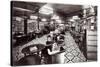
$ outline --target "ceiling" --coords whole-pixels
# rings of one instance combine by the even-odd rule
[[[60,14],[62,14],[66,16],[71,16],[77,14],[75,15],[82,13],[81,10],[82,12],[82,6],[80,5],[76,5],[64,4],[53,4],[53,8],[56,9],[54,10]]]
[[[12,1],[11,3],[12,9],[12,15],[16,16],[20,16],[25,15],[25,16],[31,14],[37,14],[38,10],[44,5],[48,3],[43,3],[29,2],[16,1]],[[53,6],[52,7],[56,13],[57,13],[64,16],[71,16],[77,14],[81,14],[82,12],[81,13],[82,9],[82,6],[80,5],[76,5],[62,4],[56,4],[52,3],[54,4],[49,3]]]
[[[11,4],[11,10],[12,8],[11,12],[12,10],[12,15],[15,16],[26,16],[32,14],[36,14],[38,12],[39,8],[43,6],[45,3],[34,3],[36,2],[32,3],[34,2],[30,2],[16,1],[12,1]]]

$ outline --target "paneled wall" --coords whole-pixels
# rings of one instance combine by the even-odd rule
[[[93,61],[97,60],[97,31],[91,31],[87,30],[87,36],[86,34],[87,38],[87,57],[88,61]]]

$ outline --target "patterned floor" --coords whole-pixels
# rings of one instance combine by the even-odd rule
[[[86,60],[86,59],[83,54],[79,49],[73,38],[70,33],[66,33],[65,38],[65,45],[66,51],[62,54],[62,58],[63,56],[64,60],[59,59],[62,61],[59,63],[72,63],[81,62],[85,62]],[[40,43],[45,44],[46,40],[46,35],[40,38],[36,38],[38,39],[33,40],[26,44],[22,46],[19,46],[15,48],[13,48],[13,61],[17,61],[23,57],[25,56],[23,55],[25,54],[21,53],[21,50],[25,47],[33,44]]]
[[[70,33],[66,33],[65,40],[66,48],[65,55],[66,59],[65,57],[65,62],[63,63],[72,63],[81,62],[85,62],[86,60],[86,59],[83,54],[80,50],[75,42],[75,41],[71,35]]]

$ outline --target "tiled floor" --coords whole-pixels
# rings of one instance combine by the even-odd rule
[[[75,42],[75,41],[71,35],[69,34],[71,33],[66,33],[65,39],[66,49],[65,55],[66,59],[65,57],[65,63],[71,63],[82,62],[86,61],[86,59],[83,54],[79,49],[76,43]]]
[[[70,33],[66,33],[65,38],[65,46],[66,50],[64,54],[63,55],[64,60],[61,61],[61,63],[70,63],[82,62],[86,61],[86,59],[83,54],[79,49],[73,38]],[[25,47],[33,44],[40,43],[45,44],[46,40],[47,40],[46,37],[47,35],[44,36],[40,38],[36,38],[38,39],[33,40],[26,44],[22,46],[19,46],[15,48],[13,48],[13,61],[17,61],[23,57],[24,57],[24,54],[21,53],[21,50]],[[64,62],[62,62],[62,61],[63,61]]]

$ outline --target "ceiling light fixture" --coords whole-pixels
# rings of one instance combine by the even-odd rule
[[[42,14],[48,15],[53,14],[53,9],[50,4],[48,4],[44,5],[44,6],[40,8],[39,13]]]

